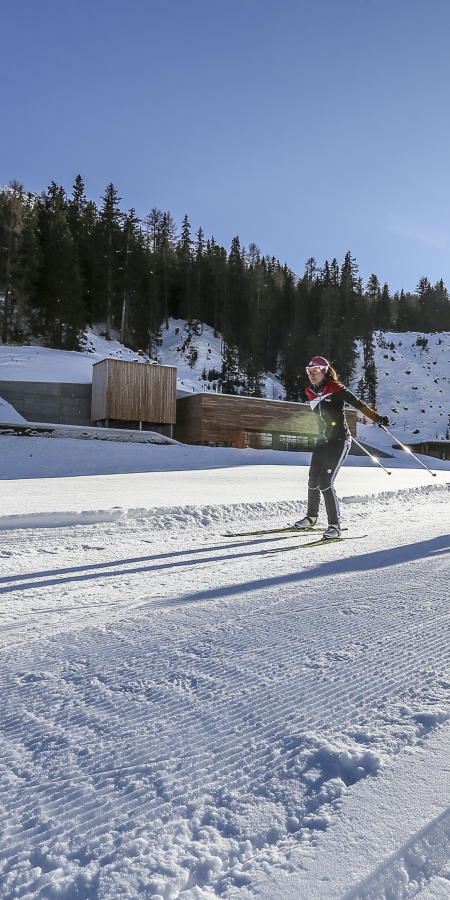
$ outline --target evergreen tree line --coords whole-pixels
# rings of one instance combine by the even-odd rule
[[[366,400],[376,401],[376,369],[374,363],[374,331],[427,331],[450,330],[450,301],[443,280],[434,285],[422,277],[415,293],[392,293],[373,273],[365,287],[350,251],[340,266],[336,259],[319,268],[312,257],[307,261],[304,274],[299,277],[273,257],[262,255],[256,243],[244,249],[238,237],[233,238],[229,251],[217,244],[214,237],[206,238],[200,226],[193,237],[188,217],[184,217],[179,233],[171,214],[155,208],[141,221],[133,208],[124,213],[120,207],[121,198],[113,184],[107,185],[100,207],[86,197],[83,179],[77,176],[70,196],[54,181],[40,197],[26,192],[17,181],[0,191],[0,322],[2,343],[22,343],[38,339],[47,346],[62,349],[79,349],[85,329],[102,322],[107,340],[116,332],[123,343],[154,358],[170,316],[187,320],[187,342],[206,323],[223,336],[224,363],[222,373],[212,373],[226,393],[241,392],[260,397],[263,372],[279,372],[289,400],[302,399],[305,382],[305,361],[317,352],[331,359],[344,380],[348,380],[354,369],[357,339],[363,342],[364,376],[359,387]]]

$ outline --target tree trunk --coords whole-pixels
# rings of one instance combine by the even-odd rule
[[[122,308],[121,324],[120,341],[123,345],[125,342],[126,313],[127,305],[127,285],[128,263],[129,234],[129,225],[127,225],[126,253],[125,259],[124,276],[124,286]]]
[[[112,262],[111,258],[112,250],[112,240],[111,225],[109,231],[108,247],[109,251],[108,256],[107,289],[107,304],[106,327],[106,339],[111,341],[111,319],[112,297]]]

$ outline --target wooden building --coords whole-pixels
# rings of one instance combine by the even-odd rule
[[[317,416],[312,413],[308,404],[202,392],[178,400],[174,438],[182,443],[245,448],[291,450],[312,450],[319,434]],[[356,410],[347,410],[346,415],[351,433],[356,436]]]
[[[107,427],[140,428],[146,430],[154,430],[171,436],[173,424],[176,420],[176,391],[177,371],[176,367],[140,363],[107,358],[93,365],[91,421]]]
[[[426,455],[443,460],[450,460],[450,440],[426,440],[421,442],[408,442],[404,441],[406,447],[416,454]],[[402,449],[395,443],[391,446],[397,450]]]

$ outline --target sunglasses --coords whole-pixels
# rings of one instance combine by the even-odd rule
[[[328,367],[322,366],[314,366],[312,367],[306,367],[306,371],[308,375],[314,374],[325,373],[326,373]]]

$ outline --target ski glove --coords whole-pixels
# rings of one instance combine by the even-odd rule
[[[389,426],[390,422],[390,420],[389,416],[380,416],[379,414],[377,421],[377,425],[378,423],[379,427],[383,426],[385,427]]]

